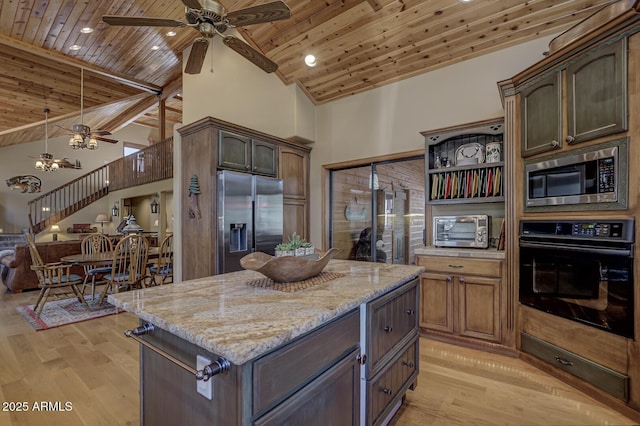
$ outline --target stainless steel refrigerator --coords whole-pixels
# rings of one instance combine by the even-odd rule
[[[218,196],[217,208],[218,226],[218,273],[224,273],[242,270],[240,259],[246,255],[255,251],[264,252],[271,255],[275,255],[275,246],[283,241],[283,180],[229,171],[219,171],[217,176]]]

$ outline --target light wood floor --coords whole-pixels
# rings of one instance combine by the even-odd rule
[[[39,332],[35,332],[15,309],[18,305],[35,302],[37,293],[10,294],[0,283],[0,400],[3,404],[0,411],[0,425],[88,425],[139,425],[139,409],[138,346],[123,336],[123,330],[137,326],[136,316],[125,313]],[[391,424],[400,426],[413,425],[633,425],[633,422],[574,389],[517,359],[494,355],[423,339],[420,344],[420,374],[416,391],[409,391],[405,403]],[[36,411],[43,406],[57,406],[65,410],[65,403],[71,403],[70,411]],[[26,411],[14,411],[26,405]]]

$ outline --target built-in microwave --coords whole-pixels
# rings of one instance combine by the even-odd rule
[[[433,216],[433,245],[437,247],[457,247],[480,248],[487,248],[489,244],[489,226],[490,220],[488,215],[467,215],[463,216]]]
[[[526,188],[525,207],[568,205],[602,203],[619,203],[624,196],[621,190],[621,181],[626,182],[626,155],[621,156],[621,150],[626,154],[626,141],[616,141],[616,143],[593,147],[561,156],[556,155],[545,159],[525,162],[525,178]],[[624,167],[621,167],[621,159],[624,159]]]

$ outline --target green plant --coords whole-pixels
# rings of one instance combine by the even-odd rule
[[[299,237],[295,231],[289,239],[289,243],[294,250],[301,247],[301,246],[304,241],[304,240]]]
[[[301,247],[304,248],[309,248],[313,247],[313,244],[309,242],[304,241],[303,243],[302,241]]]
[[[292,247],[290,243],[281,243],[277,245],[276,244],[275,250],[280,251],[288,251],[292,250]]]

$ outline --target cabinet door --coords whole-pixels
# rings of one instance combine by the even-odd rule
[[[457,278],[459,310],[458,325],[460,335],[491,341],[500,341],[500,297],[501,279],[467,276]]]
[[[250,171],[250,166],[251,144],[250,138],[223,131],[220,132],[218,166],[222,168],[244,171]]]
[[[339,362],[312,382],[255,422],[255,425],[310,425],[314,424],[323,425],[358,425],[360,421],[360,366],[356,360],[359,350],[357,349],[346,356]],[[286,373],[286,366],[282,366],[284,375]]]
[[[277,172],[277,146],[274,144],[257,140],[252,140],[251,148],[252,147],[251,157],[252,163],[252,172],[263,175],[276,176]]]
[[[568,64],[567,71],[567,79],[568,83],[567,94],[568,142],[573,143],[580,142],[627,130],[626,92],[626,39],[622,39],[613,44],[602,46],[588,54]]]
[[[421,300],[420,309],[420,326],[429,329],[451,333],[454,331],[453,324],[453,284],[452,277],[448,275],[427,273],[420,274],[420,296]]]
[[[309,237],[307,222],[307,202],[300,200],[290,200],[285,198],[283,201],[283,215],[284,219],[283,226],[283,236],[287,237],[293,235],[294,232],[302,238],[308,241]]]
[[[306,152],[280,146],[280,152],[279,165],[280,171],[279,176],[283,181],[283,195],[285,198],[298,199],[306,199],[307,195],[308,170],[309,156]]]
[[[522,149],[520,154],[524,157],[559,148],[562,144],[561,71],[556,71],[551,75],[524,89],[520,92],[521,112],[521,126],[522,132],[521,137]]]

